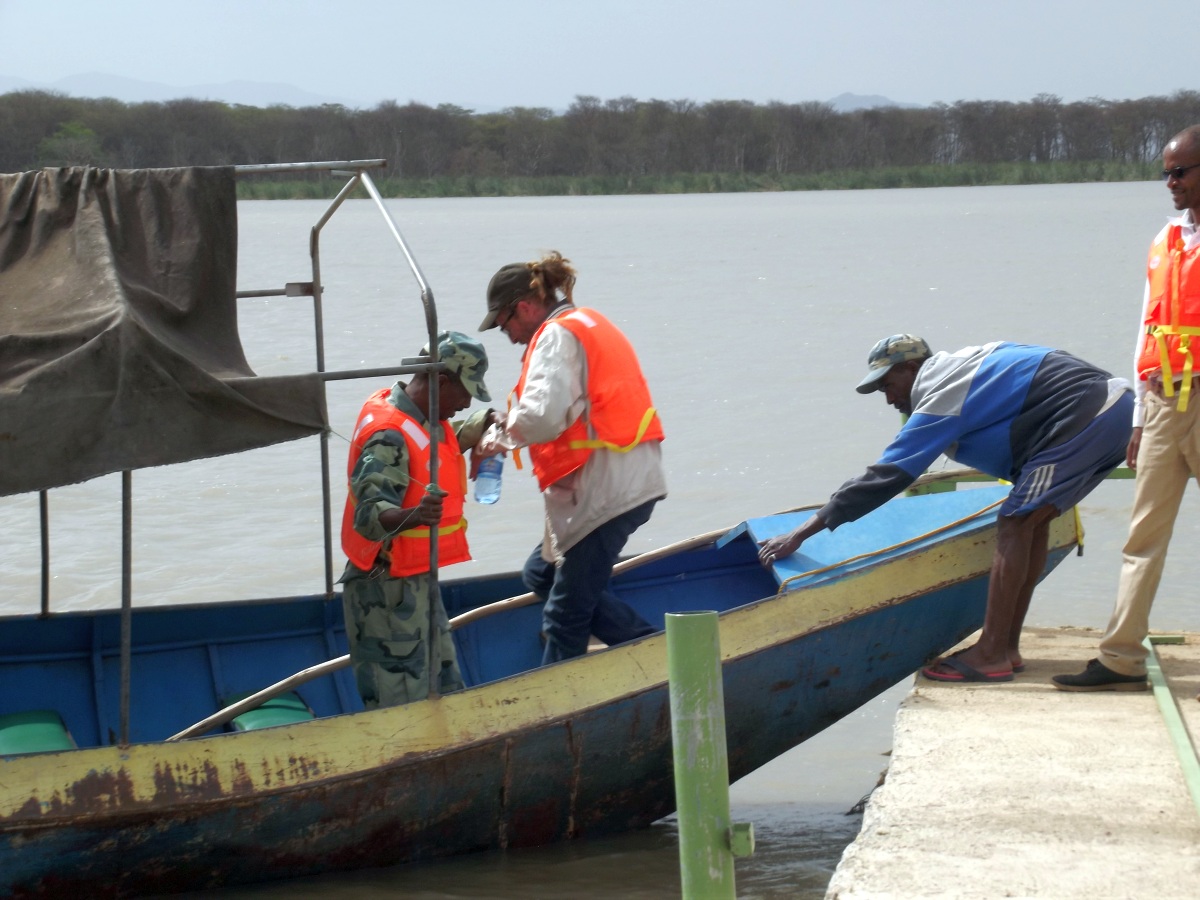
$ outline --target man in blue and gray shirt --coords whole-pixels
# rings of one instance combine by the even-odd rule
[[[887,402],[909,418],[876,463],[837,490],[826,505],[793,532],[764,542],[759,555],[764,565],[795,552],[804,540],[825,529],[858,519],[908,488],[941,454],[1014,485],[999,511],[997,544],[991,572],[984,627],[977,643],[922,670],[926,678],[950,682],[1009,682],[1024,666],[1019,650],[1020,633],[1035,586],[1046,564],[1050,520],[1077,504],[1124,459],[1129,438],[1133,399],[1129,383],[1061,350],[1004,342],[933,354],[923,339],[905,333],[880,340],[868,355],[869,372],[857,387],[858,393],[884,392]]]

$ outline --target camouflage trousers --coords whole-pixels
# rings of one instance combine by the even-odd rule
[[[437,637],[438,692],[447,693],[464,688],[446,613],[439,594],[431,598],[432,586],[428,573],[401,579],[385,576],[373,578],[349,566],[347,575],[343,577],[343,600],[351,663],[360,695],[367,709],[404,704],[426,698],[429,693],[428,650],[424,635],[428,634],[431,599],[435,610]]]

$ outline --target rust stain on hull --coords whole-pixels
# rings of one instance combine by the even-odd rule
[[[157,762],[149,776],[152,786],[144,790],[132,765],[122,765],[114,769],[92,770],[45,797],[34,792],[9,816],[0,815],[0,824],[24,823],[34,827],[40,823],[80,820],[117,813],[134,813],[150,810],[164,810],[259,796],[265,791],[285,789],[320,782],[326,767],[321,761],[300,756],[291,756],[281,765],[278,761],[262,760],[257,767],[263,777],[256,783],[246,762],[240,759],[229,761],[229,780],[223,780],[220,768],[210,759],[197,765]]]

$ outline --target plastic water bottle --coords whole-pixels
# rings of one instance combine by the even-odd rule
[[[486,458],[480,462],[475,481],[474,495],[477,502],[483,504],[493,504],[498,501],[501,491],[501,480],[503,465],[503,456],[497,455]]]

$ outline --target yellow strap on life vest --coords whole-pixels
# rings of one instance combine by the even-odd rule
[[[1177,405],[1178,412],[1186,412],[1190,393],[1194,360],[1190,348],[1189,336],[1200,335],[1200,329],[1170,324],[1151,327],[1159,349],[1164,398],[1174,397],[1174,373],[1170,364],[1169,352],[1165,338],[1169,333],[1180,336],[1178,348],[1184,359],[1180,396]],[[1181,236],[1177,237],[1176,244],[1171,250],[1167,318],[1177,320],[1179,316],[1179,301],[1180,257],[1186,246]]]
[[[415,537],[426,538],[429,536],[430,526],[417,526],[397,533],[396,536],[407,537]],[[457,522],[450,525],[439,526],[437,534],[440,537],[453,533],[466,527],[466,522],[465,518],[460,518]]]
[[[1159,350],[1163,381],[1163,396],[1169,398],[1174,396],[1174,373],[1171,366],[1169,351],[1166,340],[1167,335],[1180,335],[1179,349],[1183,356],[1184,362],[1181,380],[1180,395],[1177,405],[1178,411],[1183,412],[1187,410],[1194,369],[1194,357],[1190,348],[1190,336],[1200,336],[1200,327],[1168,325],[1159,325],[1150,327],[1150,334],[1155,337]]]
[[[395,538],[400,537],[429,538],[429,526],[418,526],[389,536],[381,543],[378,557],[384,560],[390,564],[392,560],[391,546]],[[467,527],[466,518],[460,518],[456,524],[439,527],[438,536],[444,536]]]
[[[517,470],[523,471],[524,467],[519,448],[511,450],[512,457]],[[516,387],[508,393],[507,402],[507,413],[511,413],[514,403],[514,398],[516,398]]]
[[[1189,334],[1184,333],[1180,339],[1180,349],[1184,357],[1184,369],[1181,382],[1180,396],[1177,407],[1179,412],[1186,412],[1192,382],[1193,364],[1194,360],[1190,348]],[[1200,334],[1200,329],[1195,329],[1195,333]]]
[[[655,407],[649,407],[644,415],[635,437],[628,445],[620,446],[607,441],[590,439],[572,441],[568,443],[571,449],[605,449],[616,452],[627,453],[639,444],[657,413]]]

